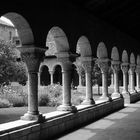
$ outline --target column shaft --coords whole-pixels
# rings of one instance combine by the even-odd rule
[[[118,72],[115,72],[114,75],[114,91],[115,93],[119,93],[119,83],[118,76]]]
[[[53,85],[53,72],[50,72],[50,75],[51,85]]]
[[[140,73],[137,72],[136,75],[136,83],[137,85],[136,86],[138,91],[140,91]]]
[[[129,74],[130,76],[130,93],[135,93],[135,85],[134,76],[134,72],[130,70]]]
[[[79,73],[79,85],[81,88],[82,84],[82,77]]]
[[[108,83],[107,76],[108,78],[107,73],[107,72],[103,72],[102,75],[102,97],[108,97]]]
[[[67,106],[71,106],[71,87],[70,76],[70,72],[68,71],[64,71],[66,72],[62,72],[62,77],[63,85],[62,89],[63,88],[62,92],[63,96],[63,103],[62,101],[63,105]]]
[[[38,109],[38,74],[36,73],[29,72],[28,75],[29,82],[28,83],[28,113],[34,115],[38,115],[39,114]]]
[[[127,73],[125,72],[123,72],[123,93],[126,94],[128,93],[128,80]]]

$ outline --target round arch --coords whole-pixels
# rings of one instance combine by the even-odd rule
[[[46,65],[42,65],[44,66],[41,66],[40,73],[40,85],[45,86],[50,85],[50,78],[49,69]]]
[[[64,52],[68,52],[69,50],[69,45],[68,40],[66,36],[66,35],[62,29],[56,26],[54,27],[53,27],[49,30],[46,41],[46,45],[49,49],[47,50],[46,55],[55,55],[57,53]]]
[[[78,41],[77,43],[76,52],[77,53],[84,57],[92,56],[92,52],[90,43],[88,39],[86,38],[88,37],[82,36],[81,36]]]
[[[34,39],[32,31],[30,26],[26,20],[23,16],[17,13],[13,12],[8,12],[10,13],[7,13],[3,15],[2,16],[10,20],[13,24],[17,30],[19,37],[21,41],[22,45],[27,44],[32,44],[34,43]]]
[[[54,69],[53,80],[54,84],[58,84],[62,85],[62,70],[61,65],[58,65],[58,64],[54,66],[53,71]]]

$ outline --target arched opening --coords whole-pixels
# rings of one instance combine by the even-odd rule
[[[25,44],[33,44],[34,40],[32,32],[30,27],[28,23],[24,18],[24,17],[16,13],[11,12],[3,15],[0,18],[3,22],[3,25],[2,24],[4,31],[0,33],[0,76],[0,88],[2,88],[3,94],[1,94],[0,98],[5,100],[9,103],[8,107],[11,106],[11,110],[13,109],[12,107],[14,107],[27,106],[28,102],[28,96],[27,79],[28,81],[27,74],[27,68],[24,62],[21,60],[20,53],[17,49],[17,47],[24,47]],[[10,111],[14,113],[10,115],[14,117],[11,117],[10,121],[16,120],[17,119],[25,113],[26,109],[25,110],[20,112],[19,115],[18,112],[20,110],[14,111]],[[5,90],[3,89],[7,88],[7,92],[4,92]],[[16,43],[19,39],[18,45],[16,45]],[[19,100],[16,99],[20,99],[21,102],[19,104]],[[12,101],[11,99],[11,94],[13,99]],[[17,113],[18,115],[15,115]],[[5,94],[5,93],[6,93],[6,97]],[[25,93],[24,95],[22,94]]]
[[[53,77],[54,79],[53,78],[54,83],[54,84],[58,84],[62,85],[62,69],[60,65],[56,65],[58,66],[55,66],[54,70],[54,74]]]
[[[17,13],[11,12],[7,13],[2,16],[2,18],[7,19],[10,21],[11,21],[11,26],[13,23],[13,25],[17,31],[17,33],[21,41],[22,45],[27,44],[32,44],[34,43],[34,39],[32,31],[30,26],[26,20],[23,16]]]
[[[46,86],[50,84],[50,76],[48,67],[44,65],[45,66],[42,66],[40,73],[40,85],[42,86]]]
[[[64,32],[61,28],[54,26],[56,27],[52,27],[48,33],[46,42],[46,46],[50,48],[46,51],[46,55],[55,55],[56,53],[63,52],[67,52],[69,49],[69,45],[68,40]]]

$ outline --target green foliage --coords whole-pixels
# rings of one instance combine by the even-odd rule
[[[98,65],[98,61],[95,61],[95,63],[93,67],[93,70],[91,74],[92,80],[92,85],[93,85],[97,84],[101,86],[102,84],[102,74],[100,69]],[[110,66],[109,65],[108,76],[108,84],[109,86],[111,82],[111,78],[112,70]],[[85,84],[85,73],[83,69],[82,76],[82,82],[84,86]]]
[[[22,61],[17,62],[18,55],[16,50],[16,46],[9,42],[8,42],[1,40],[0,41],[0,85],[5,84],[9,84],[9,82],[16,81],[22,84],[25,84],[27,80],[27,77],[25,65]]]
[[[19,90],[21,91],[19,92],[18,88],[16,89],[11,86],[6,86],[6,85],[2,87],[1,86],[0,97],[1,100],[5,100],[9,102],[10,106],[17,107],[23,106],[27,106],[27,100],[28,102],[27,97],[27,93],[24,93],[23,90]],[[8,105],[7,107],[9,107]]]
[[[0,97],[0,108],[6,108],[11,106],[10,102],[6,99],[1,99]]]
[[[57,106],[61,104],[62,102],[62,86],[58,84],[53,84],[55,85],[44,86],[43,88],[39,88],[39,105],[44,104],[46,104],[48,106]]]

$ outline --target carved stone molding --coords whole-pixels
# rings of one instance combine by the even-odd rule
[[[129,69],[129,64],[127,63],[122,63],[121,66],[121,70],[124,72],[122,73],[127,73]]]
[[[140,74],[140,66],[137,65],[135,71],[135,72]]]
[[[81,75],[82,75],[82,73],[84,70],[82,66],[78,66],[77,64],[76,69],[78,74]]]
[[[108,63],[108,61],[98,61],[98,65],[100,68],[102,73],[107,73],[109,68]]]
[[[116,73],[120,71],[120,64],[112,64],[111,66],[114,73]]]
[[[44,58],[46,49],[42,48],[32,47],[34,46],[30,47],[26,46],[28,47],[21,47],[17,49],[21,52],[21,56],[23,60],[26,64],[28,69],[28,72],[38,72],[40,64],[43,59]]]
[[[93,71],[92,70],[93,66],[91,61],[86,61],[82,62],[82,65],[85,71],[85,72],[89,73]]]

